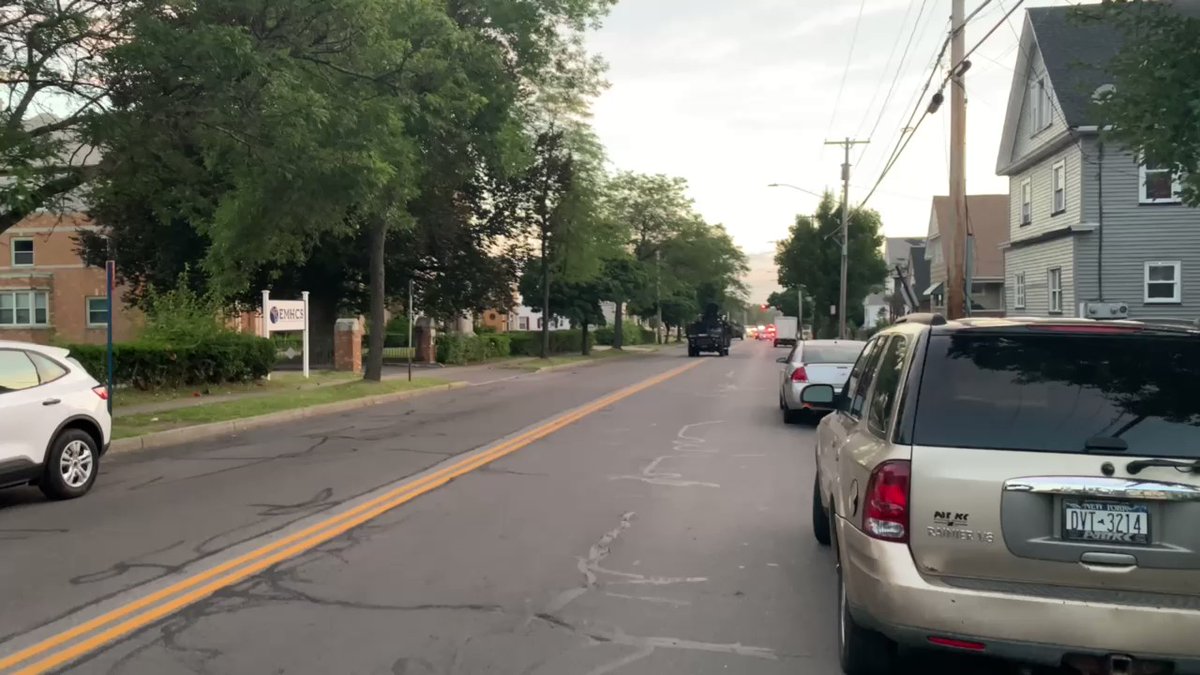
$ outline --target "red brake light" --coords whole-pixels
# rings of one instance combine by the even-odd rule
[[[109,396],[108,390],[105,386],[101,385],[92,388],[92,391],[102,400],[108,400]]]
[[[805,367],[802,365],[796,368],[792,373],[791,378],[792,382],[801,383],[808,383],[808,378]]]
[[[886,461],[876,467],[870,477],[866,492],[863,510],[863,530],[869,535],[877,539],[900,542],[907,542],[909,537],[909,516],[910,466],[909,461]]]
[[[986,645],[982,643],[935,636],[931,636],[927,639],[931,644],[956,649],[978,652],[986,650]]]
[[[1118,334],[1140,332],[1143,328],[1139,326],[1088,325],[1069,324],[1049,325],[1035,325],[1030,326],[1031,329],[1055,332],[1060,332],[1084,334]]]

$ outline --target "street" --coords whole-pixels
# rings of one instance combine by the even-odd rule
[[[177,449],[109,457],[95,492],[81,500],[49,504],[33,489],[0,492],[0,540],[4,540],[0,661],[25,651],[21,666],[76,673],[538,673],[545,674],[838,673],[832,555],[812,540],[809,514],[813,467],[811,427],[783,425],[776,406],[778,349],[748,341],[735,343],[731,356],[689,359],[678,349],[588,367],[519,377]],[[90,633],[55,641],[70,629],[302,531],[441,463],[515,444],[520,448],[237,583],[219,585],[211,595],[139,620],[139,609]],[[908,666],[919,673],[992,672],[990,664],[921,658]],[[546,427],[543,421],[599,400],[590,413],[529,443],[519,432]],[[604,398],[652,377],[652,385]]]

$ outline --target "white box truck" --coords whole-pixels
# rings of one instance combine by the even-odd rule
[[[777,329],[774,341],[774,346],[778,347],[782,345],[791,346],[796,344],[799,326],[797,317],[781,316],[775,320]]]

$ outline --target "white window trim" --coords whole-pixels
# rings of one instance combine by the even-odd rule
[[[1139,166],[1139,203],[1144,204],[1177,204],[1181,203],[1181,184],[1179,175],[1172,171],[1172,190],[1173,196],[1169,198],[1150,198],[1147,194],[1147,186],[1146,179],[1148,170],[1144,161]],[[1157,169],[1153,171],[1168,171],[1168,169]]]
[[[1061,159],[1051,165],[1051,198],[1052,202],[1051,206],[1052,216],[1064,213],[1067,209],[1067,204],[1068,196],[1066,186],[1066,164],[1065,159]],[[1058,208],[1056,201],[1056,194],[1061,186],[1062,193],[1062,207]],[[1060,169],[1062,186],[1057,185]]]
[[[28,237],[15,237],[10,240],[10,261],[11,267],[18,268],[27,268],[36,266],[36,248],[35,239]],[[16,247],[16,242],[27,242],[34,244],[32,253],[33,261],[27,264],[16,262],[16,256],[17,252]]]
[[[1032,199],[1032,181],[1031,177],[1026,177],[1020,184],[1019,191],[1020,211],[1018,212],[1019,222],[1019,226],[1024,226],[1032,223],[1033,204]],[[1025,213],[1025,206],[1029,205],[1029,216],[1026,220]]]
[[[44,289],[14,288],[0,289],[0,295],[14,295],[13,313],[14,323],[0,323],[0,331],[7,330],[33,329],[49,328],[52,324],[50,301],[50,292]],[[30,323],[15,323],[16,315],[15,294],[30,294]],[[46,298],[46,320],[43,324],[36,321],[37,304],[34,294],[43,294]]]
[[[1052,96],[1048,76],[1044,72],[1031,79],[1031,90],[1033,126],[1033,136],[1052,126],[1053,114]]]
[[[94,300],[106,301],[107,299],[102,296],[90,296],[85,299],[84,309],[85,313],[85,322],[88,328],[106,328],[109,323],[96,323],[91,320],[92,314],[90,303]],[[108,320],[111,321],[111,315]],[[104,309],[107,310],[107,305]]]
[[[1062,267],[1047,269],[1047,308],[1048,313],[1059,314],[1063,313],[1063,290]],[[1055,301],[1056,295],[1058,300],[1056,308]],[[1056,288],[1054,282],[1057,277],[1057,286]]]
[[[1021,272],[1014,275],[1014,309],[1026,309],[1027,295],[1025,272]]]
[[[1180,304],[1182,299],[1181,261],[1147,261],[1144,265],[1143,287],[1145,304]],[[1174,267],[1174,296],[1170,298],[1151,298],[1149,294],[1150,272],[1151,267]],[[1167,283],[1162,281],[1153,283]]]

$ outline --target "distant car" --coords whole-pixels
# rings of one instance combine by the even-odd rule
[[[798,342],[788,356],[776,360],[784,365],[781,374],[779,403],[786,424],[799,421],[801,416],[820,411],[820,407],[802,402],[802,392],[811,385],[818,384],[832,385],[838,392],[848,378],[853,367],[866,343],[861,341],[835,340],[811,340]]]
[[[82,496],[92,488],[98,474],[99,462],[111,439],[111,418],[107,409],[108,392],[64,349],[20,342],[0,341],[0,487],[34,484],[50,499],[68,499]]]

